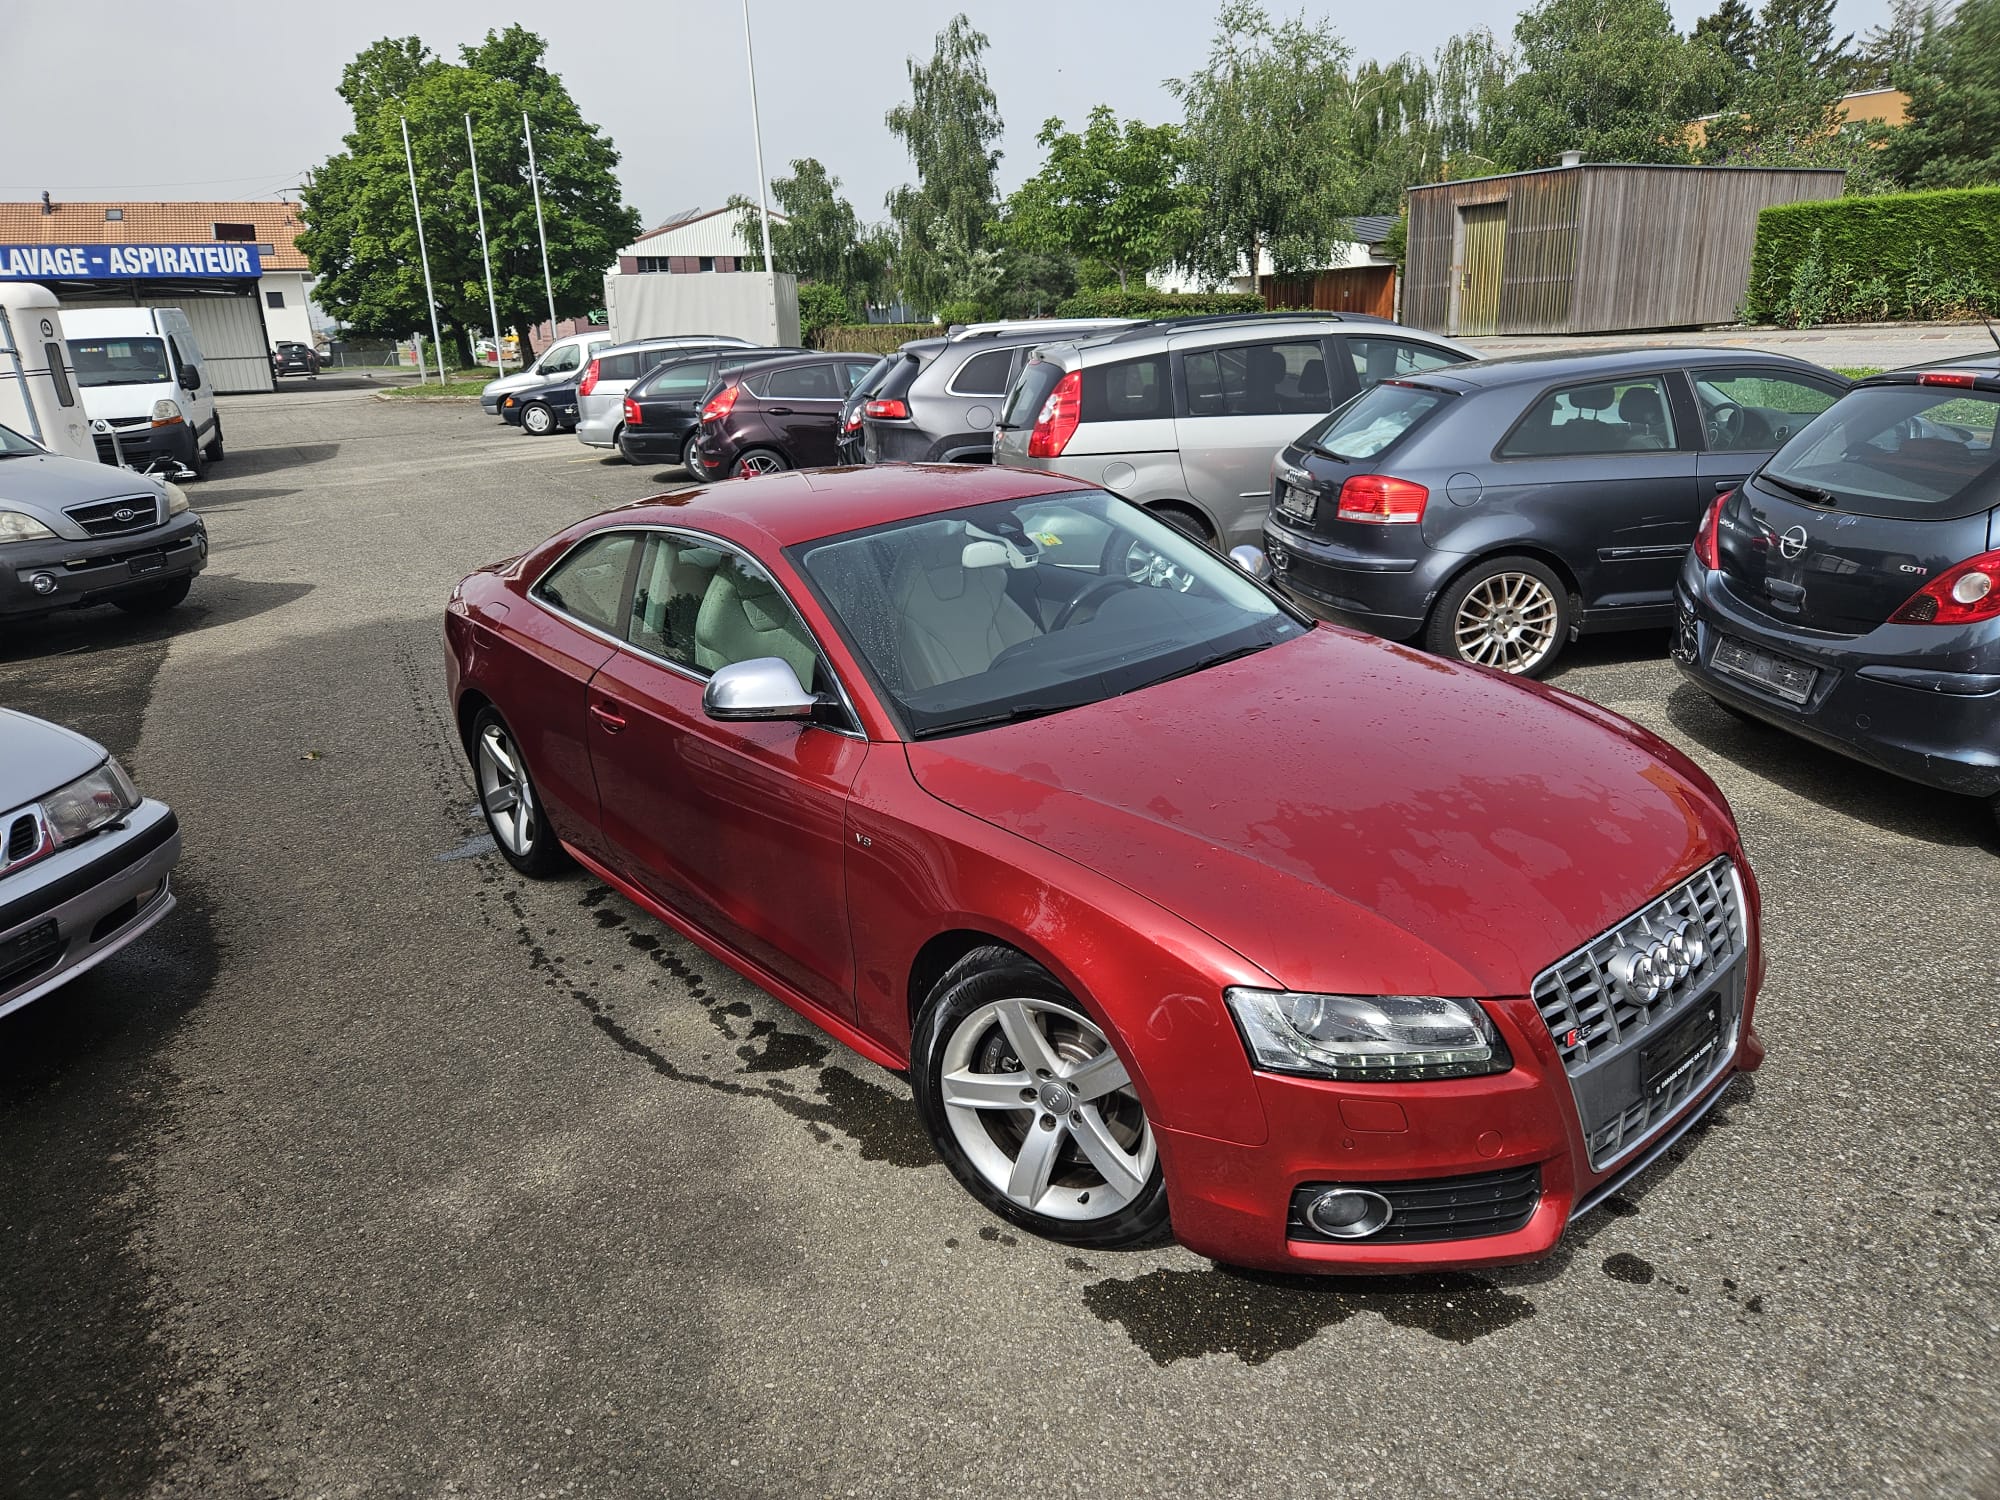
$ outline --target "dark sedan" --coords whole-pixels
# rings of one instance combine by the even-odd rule
[[[841,413],[846,398],[876,362],[867,355],[812,353],[761,362],[723,380],[704,403],[689,469],[698,479],[733,477],[831,465],[838,462]]]
[[[1301,602],[1395,639],[1419,638],[1432,652],[1518,674],[1539,675],[1577,633],[1669,626],[1675,578],[1704,512],[1717,493],[1732,489],[1848,388],[1845,379],[1807,362],[1762,352],[1718,349],[1641,349],[1589,355],[1525,356],[1436,369],[1372,388],[1313,427],[1276,459],[1265,549],[1277,581]]]
[[[629,463],[648,465],[673,465],[685,462],[687,442],[698,426],[704,397],[717,379],[725,379],[750,363],[759,363],[774,356],[808,351],[758,348],[753,350],[709,351],[669,361],[653,369],[627,392],[616,446]]]
[[[1920,783],[1985,799],[2000,817],[2000,362],[1988,356],[1929,370],[1896,372],[1868,379],[1793,439],[1749,481],[1715,501],[1680,572],[1675,661],[1723,706]]]
[[[527,435],[540,436],[575,430],[578,412],[578,390],[582,372],[573,371],[540,385],[504,394],[498,411],[504,422],[521,427]]]

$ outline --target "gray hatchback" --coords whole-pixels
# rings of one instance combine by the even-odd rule
[[[142,798],[118,761],[93,741],[59,726],[0,708],[0,1016],[25,1005],[128,945],[167,914],[175,904],[168,877],[181,849],[177,819],[163,802]]]

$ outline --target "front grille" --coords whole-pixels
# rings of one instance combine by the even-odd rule
[[[14,820],[9,830],[5,848],[5,863],[12,864],[24,859],[39,847],[40,831],[35,815],[23,813]]]
[[[159,501],[155,495],[141,495],[124,497],[66,508],[65,513],[89,535],[95,537],[115,536],[147,530],[159,523]]]
[[[1617,1050],[1663,1017],[1678,1011],[1684,1001],[1729,968],[1746,949],[1744,917],[1731,861],[1725,856],[1537,977],[1531,994],[1557,1045],[1566,1069],[1575,1075],[1599,1057]],[[1612,976],[1609,963],[1621,950],[1643,941],[1648,946],[1684,922],[1702,934],[1706,953],[1702,963],[1650,999],[1634,993]]]
[[[1518,1231],[1530,1220],[1541,1195],[1540,1167],[1531,1165],[1482,1174],[1391,1183],[1365,1182],[1304,1184],[1293,1192],[1288,1215],[1287,1238],[1295,1240],[1363,1246],[1385,1243],[1420,1243],[1489,1237]],[[1394,1210],[1387,1225],[1363,1239],[1336,1240],[1314,1228],[1305,1218],[1305,1209],[1315,1196],[1337,1185],[1380,1194]]]

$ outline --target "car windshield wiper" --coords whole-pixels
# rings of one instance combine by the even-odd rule
[[[1099,700],[1095,698],[1080,698],[1075,700],[1057,703],[1040,702],[1016,704],[1003,711],[940,723],[917,730],[915,737],[921,739],[956,733],[973,729],[1021,722],[1057,713]]]
[[[1349,456],[1340,453],[1317,442],[1311,444],[1313,451],[1344,464],[1351,464],[1354,460]]]
[[[1822,506],[1832,506],[1836,497],[1828,490],[1786,479],[1766,471],[1760,471],[1757,477],[1812,503]]]
[[[1150,680],[1129,691],[1136,691],[1197,673],[1265,650],[1276,642],[1262,641],[1208,655],[1186,666]]]

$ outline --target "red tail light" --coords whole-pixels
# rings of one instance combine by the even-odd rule
[[[729,415],[737,401],[740,387],[738,382],[730,382],[703,406],[699,420],[704,423],[720,421]]]
[[[907,420],[909,416],[908,408],[904,400],[892,399],[872,399],[866,402],[864,409],[865,416],[883,420]]]
[[[1071,371],[1063,375],[1041,408],[1029,437],[1028,456],[1051,458],[1061,456],[1080,422],[1080,371]]]
[[[1975,385],[1975,374],[1967,372],[1934,372],[1920,375],[1919,385],[1970,388]]]
[[[843,425],[843,433],[851,433],[861,429],[863,420],[863,409],[857,407],[851,416],[847,418]]]
[[[636,401],[628,395],[623,402],[624,419],[627,425],[632,426],[642,425],[642,410]]]
[[[592,359],[587,367],[585,375],[579,385],[578,390],[580,396],[587,396],[593,392],[598,382],[600,373],[600,360]]]
[[[1421,522],[1428,496],[1427,488],[1416,483],[1382,475],[1358,475],[1347,480],[1341,488],[1337,513],[1339,519],[1384,524],[1408,524]]]
[[[1731,491],[1717,497],[1707,512],[1698,531],[1694,546],[1695,557],[1709,572],[1719,571],[1721,567],[1719,548],[1719,528],[1721,515],[1726,504],[1736,493]]]
[[[1925,585],[1890,617],[1890,623],[1962,625],[2000,618],[2000,551],[1989,551],[1952,567]]]

